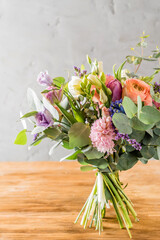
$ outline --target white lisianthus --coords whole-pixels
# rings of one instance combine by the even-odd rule
[[[100,82],[95,75],[91,74],[89,74],[89,76],[87,78],[91,84],[97,87],[97,88],[101,88],[101,83]]]
[[[81,85],[82,79],[77,76],[72,76],[71,81],[69,81],[68,85],[68,89],[69,91],[76,100],[81,93],[82,93],[81,89]]]

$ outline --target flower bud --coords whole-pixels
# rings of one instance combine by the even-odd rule
[[[57,103],[61,102],[63,94],[62,88],[58,89],[55,87],[51,86],[47,88],[48,92],[46,92],[42,93],[45,98],[53,105],[56,103]]]
[[[70,82],[69,80],[68,87],[69,91],[76,100],[82,92],[81,87],[81,85],[82,79],[77,76],[72,76],[72,78]]]
[[[102,88],[101,83],[95,75],[91,74],[87,77],[87,78],[91,84],[98,88],[101,88],[101,86]]]
[[[45,86],[51,86],[53,84],[53,80],[52,79],[48,73],[48,71],[43,72],[45,73],[41,72],[39,74],[37,80],[40,85]]]
[[[98,67],[99,73],[102,72],[103,72],[103,62],[101,61],[98,62]]]

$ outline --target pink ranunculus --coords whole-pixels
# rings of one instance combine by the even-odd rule
[[[57,87],[49,86],[51,87],[46,88],[48,89],[45,89],[49,91],[45,93],[42,93],[45,98],[53,105],[56,103],[59,103],[62,99],[63,92],[62,89],[63,88],[57,89]]]
[[[115,134],[113,126],[111,121],[111,117],[102,117],[104,118],[100,118],[95,121],[92,126],[91,129],[90,137],[94,148],[95,147],[96,147],[98,151],[106,153],[107,151],[107,154],[113,154],[114,150],[114,142],[116,134]]]
[[[122,93],[122,99],[125,96],[129,97],[134,103],[137,103],[137,97],[140,96],[142,101],[143,103],[144,101],[144,105],[147,105],[152,106],[152,98],[150,94],[150,86],[148,84],[141,80],[137,79],[127,79],[124,83],[124,85]]]
[[[110,81],[109,81],[107,85],[106,84],[107,88],[109,88],[112,92],[112,101],[115,102],[116,100],[120,100],[122,97],[122,86],[119,80],[115,79]]]

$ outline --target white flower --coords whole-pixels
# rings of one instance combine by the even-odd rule
[[[82,79],[77,76],[72,76],[71,82],[70,80],[68,84],[68,89],[69,91],[75,99],[77,99],[79,95],[80,95],[82,91],[81,90],[81,85]]]

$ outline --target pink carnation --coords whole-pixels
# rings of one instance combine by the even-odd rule
[[[93,145],[95,147],[99,150],[98,151],[106,153],[104,152],[106,152],[109,154],[113,154],[114,150],[114,140],[116,135],[114,131],[114,129],[111,122],[111,118],[109,117],[104,117],[95,121],[92,126],[91,129],[90,137]]]

